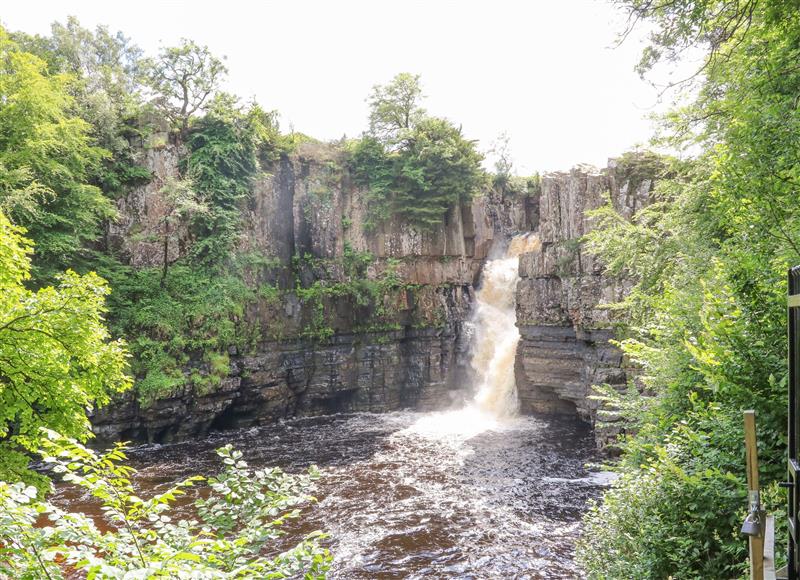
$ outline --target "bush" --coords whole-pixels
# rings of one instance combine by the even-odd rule
[[[661,439],[652,426],[644,428],[626,450],[627,455],[619,468],[621,475],[599,504],[593,504],[585,518],[584,535],[578,546],[577,559],[591,578],[638,578],[642,579],[685,578],[731,578],[740,576],[746,567],[746,542],[737,533],[746,512],[746,488],[743,484],[744,461],[741,455],[742,439],[741,415],[723,412],[718,405],[705,405],[695,400],[697,408],[676,425],[667,437]],[[773,490],[771,508],[778,508],[777,495]]]
[[[67,512],[46,500],[37,499],[37,490],[24,484],[0,483],[0,576],[23,579],[72,577],[76,573],[89,578],[289,578],[303,573],[307,579],[324,578],[331,562],[331,554],[318,543],[326,536],[317,531],[307,535],[297,546],[281,554],[267,555],[271,541],[282,535],[281,525],[300,516],[300,506],[314,499],[306,494],[319,473],[312,467],[307,475],[291,476],[276,468],[253,470],[241,459],[241,453],[226,446],[217,451],[225,466],[223,473],[213,478],[192,477],[149,499],[138,498],[129,478],[136,471],[120,462],[125,459],[123,443],[100,455],[51,431],[41,447],[45,462],[67,482],[78,486],[103,505],[100,522],[86,514]],[[176,500],[186,494],[186,490],[204,481],[209,485],[209,496],[196,500],[191,517],[172,516]]]
[[[242,210],[241,203],[250,196],[252,183],[262,165],[270,164],[291,147],[290,141],[280,136],[275,113],[266,111],[256,104],[245,107],[240,106],[234,98],[227,95],[218,95],[209,108],[208,114],[194,123],[187,142],[189,153],[185,161],[186,175],[193,181],[209,211],[196,215],[192,229],[197,239],[192,249],[192,256],[196,261],[214,265],[224,262],[238,240]]]
[[[175,263],[162,283],[160,268],[135,269],[108,261],[101,271],[115,289],[109,299],[112,332],[131,338],[128,345],[132,355],[131,368],[136,379],[136,389],[140,402],[145,405],[190,383],[206,393],[228,373],[216,362],[226,357],[230,345],[245,349],[254,341],[255,325],[245,323],[244,316],[246,306],[256,300],[256,294],[238,274],[214,272],[206,268]],[[205,360],[209,376],[206,381],[192,379],[186,372],[190,360]]]

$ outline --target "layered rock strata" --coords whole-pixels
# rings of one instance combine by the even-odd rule
[[[546,174],[541,179],[538,232],[542,250],[520,256],[520,280],[517,291],[517,322],[521,335],[517,356],[517,384],[523,412],[534,412],[575,414],[592,423],[597,423],[598,402],[592,398],[592,385],[607,384],[617,387],[625,386],[630,373],[622,354],[610,341],[614,337],[612,312],[603,306],[619,301],[630,288],[630,283],[607,275],[602,264],[582,248],[581,238],[595,227],[589,213],[609,201],[622,216],[629,217],[650,202],[654,184],[653,176],[659,173],[659,164],[650,156],[630,155],[602,170],[581,165],[571,171]],[[605,422],[596,425],[598,441],[607,441],[620,428]]]
[[[587,212],[610,199],[617,210],[628,217],[650,201],[657,165],[650,156],[628,156],[601,171],[584,165],[567,172],[547,174],[522,193],[495,187],[467,204],[449,210],[439,230],[425,233],[395,219],[369,228],[365,193],[353,184],[343,152],[333,146],[307,142],[294,154],[283,158],[256,180],[243,211],[243,229],[236,253],[257,256],[262,265],[246,272],[249,285],[267,284],[280,291],[280,299],[262,300],[250,306],[244,318],[258,330],[259,341],[245,351],[230,347],[228,373],[214,388],[200,390],[190,384],[146,403],[129,393],[91,418],[100,442],[118,439],[161,442],[200,436],[211,430],[247,426],[291,416],[348,411],[388,411],[402,408],[441,409],[470,397],[467,340],[464,331],[480,270],[493,243],[520,233],[537,232],[542,249],[521,256],[516,298],[517,322],[521,335],[515,364],[521,412],[569,413],[595,423],[598,404],[590,398],[592,384],[625,385],[628,374],[621,353],[609,341],[613,338],[612,319],[603,305],[621,299],[629,285],[606,275],[601,264],[581,248],[581,238],[594,226]],[[151,170],[153,179],[117,201],[121,218],[108,226],[107,246],[133,267],[161,266],[164,251],[157,241],[165,209],[159,192],[167,179],[178,175],[178,160],[185,152],[173,143],[141,151],[140,162]],[[391,267],[404,282],[404,289],[392,295],[390,303],[365,305],[346,297],[325,298],[323,307],[328,334],[311,338],[306,331],[319,313],[296,290],[321,280],[342,281],[346,256],[367,253],[372,257],[364,276],[376,280]],[[169,261],[180,259],[190,245],[189,231],[179,231],[179,241],[170,247]],[[204,371],[202,361],[195,361],[194,370]],[[603,434],[615,431],[603,424]]]

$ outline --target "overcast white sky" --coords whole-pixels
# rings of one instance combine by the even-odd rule
[[[606,0],[506,1],[357,1],[353,0],[211,1],[2,0],[0,20],[8,29],[47,34],[51,22],[75,15],[88,28],[101,23],[122,31],[149,53],[186,37],[209,46],[215,53],[226,56],[230,71],[227,89],[243,97],[255,97],[263,106],[280,111],[282,125],[324,140],[357,135],[365,129],[367,112],[365,99],[374,83],[384,83],[401,71],[421,74],[427,110],[462,125],[466,137],[477,139],[485,152],[502,130],[509,134],[516,167],[520,173],[569,168],[580,161],[603,166],[608,158],[645,143],[653,131],[647,116],[665,106],[658,103],[658,92],[633,71],[642,44],[634,37],[619,48],[611,48],[617,35],[624,27],[624,18]]]

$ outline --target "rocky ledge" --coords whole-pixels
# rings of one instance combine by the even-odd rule
[[[266,298],[248,309],[244,322],[256,328],[261,339],[246,352],[230,347],[224,373],[203,387],[191,383],[148,402],[129,394],[92,416],[93,429],[101,442],[119,439],[162,442],[201,436],[211,430],[247,426],[291,416],[348,411],[388,411],[401,408],[440,409],[470,397],[467,343],[463,332],[481,268],[494,240],[535,231],[541,240],[541,250],[522,255],[516,298],[517,320],[521,335],[516,361],[516,374],[522,412],[567,413],[597,424],[597,403],[590,398],[592,384],[626,385],[629,373],[620,351],[611,344],[613,319],[601,305],[621,299],[630,284],[607,277],[601,264],[581,248],[581,238],[594,226],[587,212],[610,199],[616,209],[628,217],[650,201],[656,164],[650,155],[629,155],[601,170],[581,165],[569,172],[549,173],[520,192],[494,186],[469,204],[452,208],[437,231],[421,232],[395,219],[367,229],[366,195],[354,185],[339,149],[311,142],[260,176],[243,211],[244,229],[238,253],[260,255],[270,266],[247,273],[250,283],[265,283],[278,290],[280,298]],[[134,189],[117,202],[121,218],[108,227],[107,245],[134,267],[159,266],[164,254],[155,240],[165,211],[160,200],[161,183],[178,173],[179,146],[168,145],[161,149],[143,151],[141,162],[153,172],[151,183]],[[296,292],[298,284],[310,285],[318,281],[341,282],[347,253],[369,254],[373,259],[364,276],[374,280],[392,266],[404,283],[387,304],[365,305],[340,297],[311,305]],[[328,334],[312,337],[304,332],[322,311]],[[606,423],[597,425],[600,442],[608,440],[619,428]],[[207,372],[202,360],[190,362],[185,372]],[[169,260],[180,259],[185,243],[172,245]]]
[[[118,439],[153,442],[164,442],[201,436],[211,430],[247,426],[291,416],[350,411],[388,411],[402,408],[439,409],[466,398],[469,382],[461,379],[469,365],[461,327],[469,315],[475,284],[489,247],[505,226],[494,220],[506,215],[500,199],[481,198],[474,203],[451,208],[438,231],[420,231],[395,219],[367,228],[366,194],[353,183],[339,148],[307,142],[294,155],[283,158],[257,179],[243,213],[243,228],[238,254],[259,256],[258,265],[245,273],[249,285],[271,288],[271,292],[248,307],[241,320],[261,338],[246,348],[231,347],[221,359],[227,370],[215,376],[200,352],[187,365],[185,375],[201,377],[149,401],[130,393],[92,415],[93,429],[101,443]],[[181,153],[177,145],[166,145],[162,149],[142,151],[141,161],[154,175],[149,184],[134,189],[117,202],[121,218],[108,226],[108,245],[132,267],[160,267],[164,256],[157,241],[165,210],[160,200],[162,183],[175,176]],[[367,260],[363,277],[376,282],[391,267],[400,283],[379,301],[348,294],[321,293],[312,300],[300,290],[315,287],[347,287],[354,275],[345,271],[354,258]],[[188,244],[180,240],[171,245],[169,260],[179,260]]]

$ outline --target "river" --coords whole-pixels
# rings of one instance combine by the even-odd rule
[[[201,441],[137,447],[130,454],[132,465],[139,470],[134,480],[139,494],[145,497],[193,474],[213,474],[220,469],[214,449],[230,442],[253,467],[278,466],[295,473],[315,463],[323,473],[313,492],[319,501],[305,507],[303,518],[287,527],[286,546],[298,542],[304,534],[319,528],[331,534],[327,542],[336,557],[331,577],[350,580],[447,578],[474,579],[506,578],[541,579],[581,577],[572,559],[587,501],[598,496],[608,479],[604,473],[590,473],[584,465],[597,458],[589,427],[573,418],[518,416],[513,362],[519,337],[515,322],[514,290],[517,282],[518,254],[537,249],[538,240],[529,236],[514,239],[504,253],[486,264],[471,323],[475,378],[474,397],[460,409],[435,413],[348,414],[294,419],[247,430],[219,432]],[[58,486],[55,501],[75,507],[90,508],[92,504],[70,487]]]

